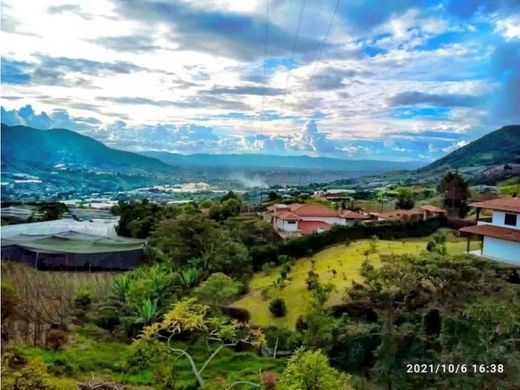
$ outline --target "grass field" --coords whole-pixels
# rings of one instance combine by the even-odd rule
[[[273,282],[278,278],[280,270],[278,266],[267,272],[258,272],[251,281],[249,293],[234,303],[233,306],[244,308],[250,312],[252,323],[259,325],[273,325],[293,328],[297,317],[305,312],[309,295],[305,281],[312,265],[311,258],[301,258],[293,265],[287,282],[284,288],[274,287]],[[331,298],[330,304],[336,304],[341,302],[346,287],[350,286],[352,282],[360,279],[360,267],[365,258],[364,252],[369,248],[369,240],[359,240],[347,246],[339,244],[326,249],[316,254],[312,257],[315,261],[316,271],[320,276],[320,280],[333,283],[336,289]],[[378,254],[369,254],[369,259],[375,266],[380,262],[380,254],[418,254],[425,250],[429,238],[421,238],[419,239],[408,239],[400,241],[389,241],[379,240],[378,245]],[[466,240],[455,237],[451,231],[445,230],[448,239],[447,246],[448,254],[462,254],[466,248]],[[285,299],[287,308],[287,315],[282,318],[274,318],[270,313],[268,307],[270,301],[276,297],[281,297]],[[471,250],[479,249],[479,242],[472,242]]]

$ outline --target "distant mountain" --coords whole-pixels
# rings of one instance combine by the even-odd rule
[[[430,171],[445,168],[465,168],[475,166],[490,166],[511,163],[520,163],[520,125],[505,126],[498,130],[492,132],[454,151],[442,158],[437,160],[423,168],[419,171]]]
[[[286,156],[255,154],[196,154],[186,155],[166,152],[152,151],[141,152],[142,155],[158,159],[168,164],[181,167],[194,168],[215,168],[219,167],[223,168],[241,170],[245,169],[260,170],[272,170],[280,168],[329,170],[330,171],[345,171],[352,172],[356,171],[373,172],[384,172],[396,170],[416,169],[422,165],[420,162],[403,162],[368,160],[347,160],[321,157],[299,156]]]
[[[35,166],[62,166],[71,168],[144,175],[167,173],[171,174],[175,171],[173,167],[161,161],[135,153],[113,149],[106,146],[102,143],[73,131],[62,129],[41,130],[24,126],[10,126],[1,124],[1,133],[2,167],[19,167],[25,169]]]

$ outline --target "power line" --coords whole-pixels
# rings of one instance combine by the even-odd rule
[[[301,2],[299,15],[296,30],[292,48],[291,58],[290,60],[286,77],[285,88],[280,109],[280,116],[283,115],[288,88],[289,81],[291,72],[294,66],[294,60],[299,39],[302,20],[306,3],[306,0],[302,0]]]
[[[305,92],[303,96],[303,101],[305,102],[307,96],[310,89],[311,84],[316,72],[317,65],[321,60],[325,46],[333,24],[339,6],[340,0],[337,0],[333,13],[326,32],[322,40],[319,52],[314,64],[313,69],[309,78],[306,85]]]
[[[265,94],[266,85],[267,51],[268,36],[269,28],[269,14],[270,0],[266,0],[266,21],[265,28],[264,47],[264,51],[263,74],[263,83],[262,92],[261,113],[260,117],[261,123],[261,132],[263,129],[264,116]]]

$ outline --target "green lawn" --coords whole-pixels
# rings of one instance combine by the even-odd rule
[[[311,268],[311,257],[299,259],[293,266],[284,288],[274,287],[273,282],[278,278],[280,270],[278,266],[268,272],[256,273],[250,283],[250,292],[234,303],[233,306],[244,308],[250,312],[252,323],[259,325],[273,325],[293,328],[297,317],[305,312],[309,295],[305,282],[308,272]],[[369,248],[369,240],[358,240],[347,247],[343,244],[339,244],[326,249],[316,254],[312,257],[315,261],[316,271],[320,276],[321,281],[332,282],[336,287],[336,291],[331,298],[330,304],[336,304],[341,302],[346,287],[350,286],[352,282],[360,279],[360,267],[365,258],[364,252]],[[421,238],[419,239],[407,239],[400,241],[389,241],[379,240],[378,245],[378,254],[369,255],[369,258],[375,265],[379,263],[379,254],[418,254],[425,250],[429,238]],[[466,240],[455,237],[451,231],[445,230],[448,239],[447,246],[448,254],[462,254],[466,248]],[[268,309],[269,302],[276,297],[281,297],[285,299],[287,308],[287,315],[282,318],[273,318]],[[471,250],[479,249],[479,242],[472,242]]]

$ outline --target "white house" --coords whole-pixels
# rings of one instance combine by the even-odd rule
[[[492,259],[520,265],[520,198],[500,198],[481,202],[471,203],[470,206],[475,207],[477,214],[477,225],[459,229],[461,235],[468,237],[468,252],[486,257]],[[481,236],[482,244],[481,250],[476,252],[469,252],[469,242],[471,236]],[[480,211],[483,209],[489,209],[493,211],[491,221],[486,221],[480,220]]]
[[[357,221],[367,219],[366,215],[349,210],[341,210],[331,209],[321,205],[315,204],[292,204],[286,205],[282,204],[278,204],[269,207],[265,216],[267,221],[272,224],[274,229],[284,237],[297,236],[314,233],[319,233],[325,231],[330,230],[333,225],[350,225]]]

